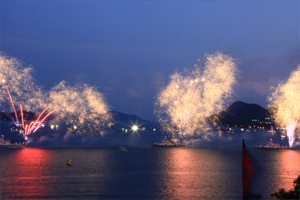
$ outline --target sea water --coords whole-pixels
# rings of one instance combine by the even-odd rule
[[[242,199],[242,147],[202,147],[170,148],[154,148],[142,146],[121,146],[90,148],[44,148],[0,149],[0,199],[72,199],[76,198],[87,199]],[[292,189],[293,181],[300,173],[300,150],[261,150],[250,147],[248,149],[253,159],[253,164],[259,172],[252,183],[254,193],[260,193],[266,199],[270,198],[270,193],[276,192],[279,188]],[[73,161],[71,166],[66,165],[69,158]]]

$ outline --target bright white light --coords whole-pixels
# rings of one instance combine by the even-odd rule
[[[50,129],[54,129],[54,125],[49,126],[52,128]]]
[[[4,79],[1,81],[4,83],[7,81]]]
[[[77,126],[72,127],[74,128],[75,131],[77,128]]]
[[[132,130],[135,131],[139,130],[138,129],[138,128],[135,124],[133,127],[132,125]]]

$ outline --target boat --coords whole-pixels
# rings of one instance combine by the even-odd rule
[[[185,147],[185,145],[173,142],[174,141],[170,141],[166,140],[168,141],[163,141],[160,143],[156,143],[150,145],[153,147]]]
[[[11,128],[10,131],[13,132],[18,132],[19,134],[20,130],[16,128]]]
[[[220,127],[218,127],[217,130],[221,132],[230,132],[231,130],[231,128],[222,126]]]
[[[23,148],[27,147],[27,143],[23,143],[25,142],[21,143],[21,142],[17,143],[13,143],[12,140],[4,140],[4,136],[2,134],[2,137],[0,141],[0,148]]]
[[[282,150],[293,150],[293,148],[285,146],[280,146],[280,144],[278,143],[273,143],[272,140],[272,138],[269,143],[268,142],[266,146],[259,145],[261,146],[256,146],[256,148],[261,149],[267,149]]]

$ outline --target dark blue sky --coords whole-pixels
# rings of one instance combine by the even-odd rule
[[[264,107],[268,106],[266,99],[270,92],[270,87],[286,80],[291,72],[300,64],[299,1],[231,1],[227,2],[191,1],[44,1],[10,1],[0,0],[0,6],[1,28],[0,33],[0,50],[6,54],[17,58],[34,68],[36,81],[47,90],[62,80],[66,80],[72,84],[85,83],[95,86],[104,94],[111,109],[126,113],[138,115],[143,118],[150,120],[154,119],[153,115],[155,96],[169,81],[169,76],[177,69],[181,71],[192,66],[207,53],[218,51],[228,54],[237,59],[240,77],[234,93],[234,100],[240,100],[249,103],[256,103]]]

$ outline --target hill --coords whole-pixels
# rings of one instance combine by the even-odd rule
[[[245,126],[258,124],[263,121],[268,115],[268,110],[256,104],[251,104],[245,103],[241,101],[236,101],[226,109],[217,114],[210,117],[210,119],[213,117],[219,117],[219,123],[222,124],[227,124],[230,126],[236,126],[234,125],[241,126]],[[253,121],[254,119],[259,121]]]
[[[122,121],[123,122],[146,122],[146,120],[144,120],[139,117],[135,115],[127,114],[116,111],[110,111],[111,115],[112,114],[115,121],[118,122]]]

